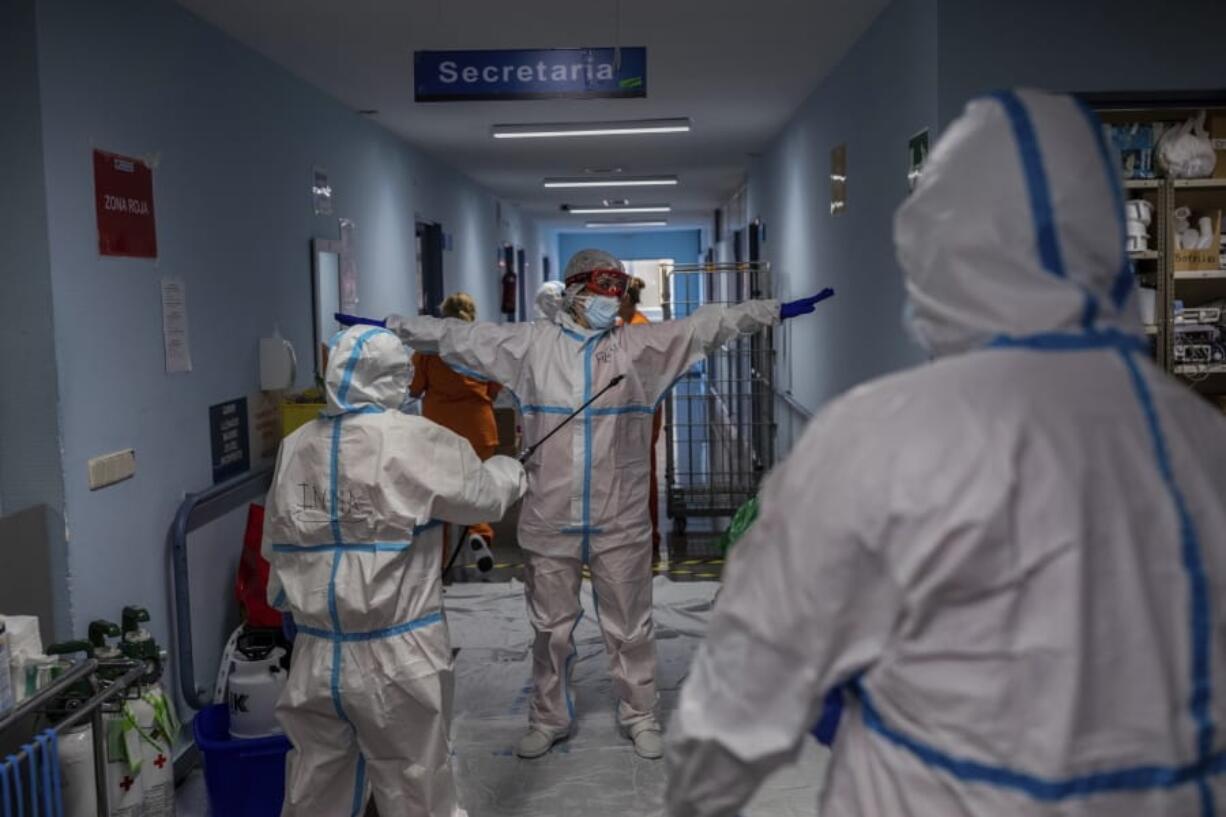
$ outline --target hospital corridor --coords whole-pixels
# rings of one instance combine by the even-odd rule
[[[0,0],[4,117],[0,147],[0,817],[1226,817],[1226,5],[1216,0],[1161,5],[1133,0],[656,0],[350,0]]]

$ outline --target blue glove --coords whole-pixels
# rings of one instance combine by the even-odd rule
[[[282,613],[282,632],[287,641],[294,643],[297,631],[296,625],[290,612],[287,611]]]
[[[386,328],[386,320],[376,320],[337,312],[339,313],[334,313],[334,319],[343,326],[366,325]]]
[[[818,722],[812,729],[812,733],[819,743],[828,747],[832,745],[836,735],[843,708],[843,692],[842,688],[837,688],[828,693],[824,701],[822,713]]]
[[[786,320],[798,316],[814,312],[816,304],[831,297],[835,294],[833,289],[827,287],[814,296],[783,303],[780,309],[780,320]]]

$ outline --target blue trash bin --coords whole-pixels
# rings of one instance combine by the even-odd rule
[[[257,739],[232,739],[229,734],[229,711],[225,704],[216,704],[201,710],[193,719],[193,735],[203,757],[206,786],[212,814],[218,817],[279,817],[284,796],[286,755],[290,748],[288,739],[280,735]]]

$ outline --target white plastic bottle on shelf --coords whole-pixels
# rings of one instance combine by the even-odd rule
[[[15,703],[10,671],[10,657],[8,636],[4,619],[0,616],[0,717],[14,707]]]

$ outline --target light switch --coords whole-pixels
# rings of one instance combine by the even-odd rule
[[[135,472],[135,449],[125,449],[88,460],[89,485],[91,490],[96,490],[122,481],[132,477]]]

